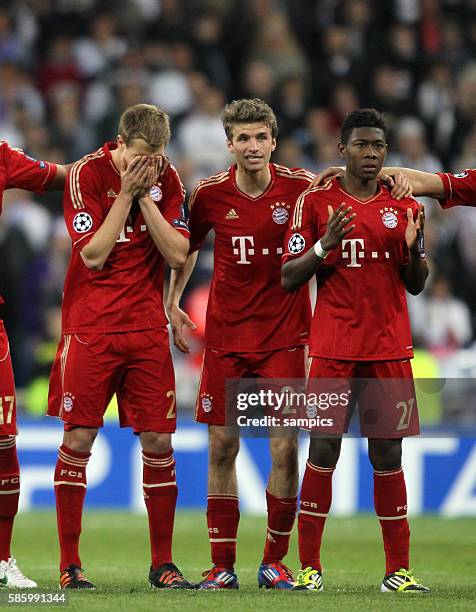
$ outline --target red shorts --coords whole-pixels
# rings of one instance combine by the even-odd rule
[[[2,321],[0,321],[0,436],[16,435],[17,431],[16,426],[16,405],[15,386],[9,344],[6,332]]]
[[[51,374],[47,415],[61,417],[67,430],[75,426],[80,426],[97,428],[103,426],[103,415],[112,397],[116,392],[121,427],[132,427],[135,432],[152,431],[163,433],[174,432],[176,427],[175,392],[174,370],[170,353],[168,332],[165,327],[151,330],[117,333],[64,335],[59,345]]]
[[[225,385],[227,380],[233,380],[243,378],[288,379],[304,379],[305,373],[304,346],[280,349],[270,352],[248,353],[227,353],[207,348],[205,349],[196,406],[195,420],[202,423],[225,426],[226,422],[226,412]]]
[[[318,408],[316,412],[320,418],[320,424],[311,428],[313,432],[335,436],[347,432],[354,408],[358,404],[361,435],[365,437],[393,439],[420,434],[417,404],[411,364],[409,359],[389,361],[361,362],[343,361],[311,356],[307,389],[309,402],[313,397],[318,399]]]

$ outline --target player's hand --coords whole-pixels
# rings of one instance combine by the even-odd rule
[[[356,227],[352,222],[356,215],[350,206],[344,209],[345,201],[334,211],[331,205],[328,206],[328,211],[329,215],[328,219],[326,232],[321,239],[321,245],[324,250],[328,251],[337,247],[347,234],[351,232]]]
[[[310,187],[313,187],[321,185],[333,178],[337,176],[340,177],[344,176],[344,169],[341,167],[329,167],[316,175],[315,179],[311,183]]]
[[[140,195],[146,190],[147,186],[155,175],[155,164],[154,160],[147,156],[135,156],[128,165],[123,158],[121,162],[121,192],[132,198]]]
[[[190,347],[186,339],[184,332],[184,327],[189,329],[192,331],[196,330],[196,326],[184,311],[177,306],[168,306],[167,311],[168,317],[171,325],[173,336],[175,346],[184,353],[190,353]]]
[[[425,215],[424,206],[420,204],[418,209],[416,221],[414,220],[413,211],[411,208],[407,208],[407,227],[405,233],[405,238],[408,249],[421,251],[423,239],[425,219]]]
[[[391,190],[391,195],[394,199],[399,200],[403,198],[412,196],[412,188],[411,183],[407,175],[401,172],[395,172],[395,175],[383,175],[380,177],[383,183],[385,183]]]

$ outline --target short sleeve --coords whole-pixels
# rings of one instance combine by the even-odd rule
[[[454,174],[450,173],[438,173],[438,176],[442,179],[445,191],[446,198],[439,201],[442,208],[447,209],[458,205],[469,206],[476,206],[476,169],[468,169],[462,172]]]
[[[285,236],[283,247],[282,263],[301,256],[306,253],[309,249],[317,240],[319,227],[313,213],[313,195],[305,191],[298,199],[295,206],[292,218]]]
[[[207,214],[206,202],[203,189],[202,190],[199,185],[192,193],[189,202],[189,217],[190,239],[190,253],[200,249],[206,237],[212,226],[211,222]]]
[[[39,194],[43,193],[56,175],[57,169],[57,165],[46,161],[39,161],[32,158],[27,155],[20,149],[10,147],[6,142],[1,145],[6,148],[4,152],[4,157],[7,170],[7,176],[6,187],[23,189],[35,192]]]
[[[63,203],[65,222],[73,244],[73,248],[83,248],[90,240],[94,234],[104,221],[105,213],[102,203],[101,188],[99,177],[91,165],[80,159],[70,170],[65,187]]]
[[[189,238],[189,233],[188,221],[185,209],[185,189],[174,166],[170,166],[167,170],[163,185],[164,193],[161,194],[160,207],[161,212],[164,217],[173,227],[187,238]],[[151,197],[154,199],[153,189],[161,189],[153,187],[151,191]]]

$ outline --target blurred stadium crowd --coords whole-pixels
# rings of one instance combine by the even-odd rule
[[[431,172],[476,167],[476,0],[2,0],[0,7],[0,137],[34,157],[68,164],[115,137],[119,115],[129,105],[144,101],[162,106],[172,118],[173,136],[168,152],[190,194],[197,180],[214,173],[230,164],[219,113],[226,101],[238,97],[259,97],[269,102],[277,113],[280,131],[274,162],[318,170],[337,163],[338,128],[346,113],[359,106],[374,106],[385,113],[391,129],[389,165],[404,165]],[[49,194],[41,198],[26,192],[5,192],[4,213],[0,218],[1,292],[7,300],[2,312],[9,333],[21,405],[34,412],[43,412],[45,387],[60,328],[60,300],[70,244],[62,218],[61,194]],[[476,319],[476,208],[458,208],[442,212],[434,201],[427,202],[426,246],[431,265],[431,281],[425,294],[410,301],[416,343],[441,363],[457,363],[456,372],[476,372],[474,344]],[[183,405],[192,405],[200,358],[208,280],[212,264],[210,247],[201,256],[184,304],[199,326],[190,356],[175,355]]]

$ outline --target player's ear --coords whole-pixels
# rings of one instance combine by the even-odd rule
[[[270,150],[274,151],[277,145],[277,143],[276,138],[273,138],[272,141],[272,149]]]
[[[341,158],[345,158],[345,149],[346,145],[344,143],[340,142],[339,142],[338,146],[338,150]]]
[[[227,138],[226,143],[229,153],[233,153],[233,143],[228,139]]]

